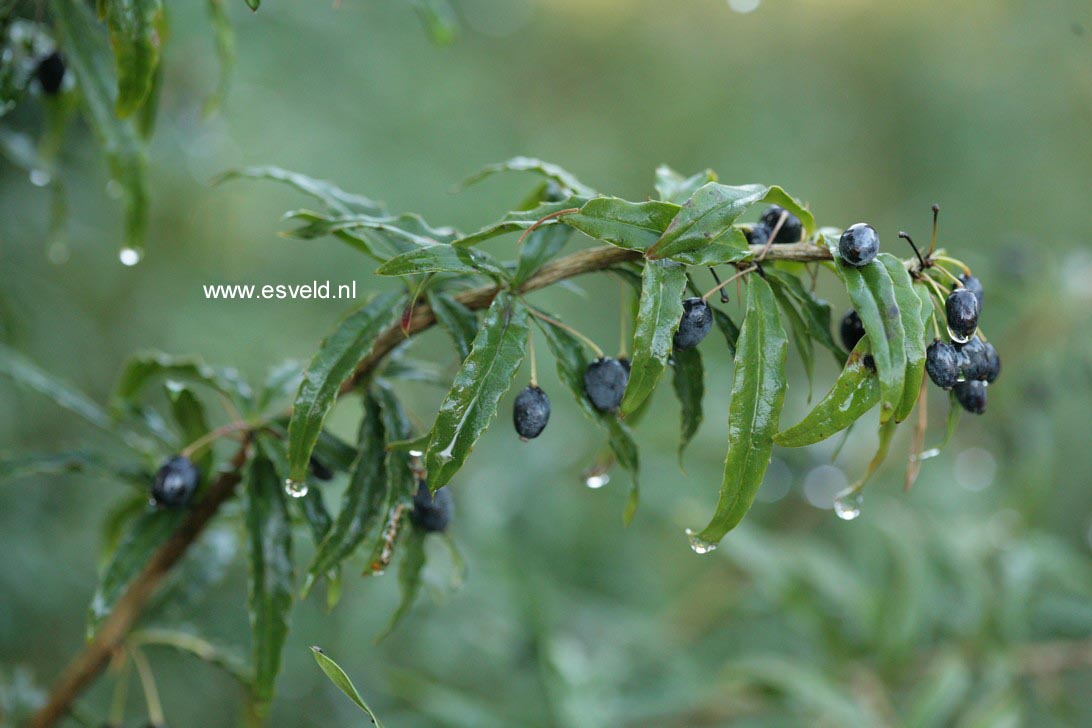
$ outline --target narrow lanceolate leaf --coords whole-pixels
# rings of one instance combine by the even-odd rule
[[[331,682],[367,715],[376,728],[383,728],[382,723],[366,703],[341,667],[324,653],[320,647],[312,646],[312,651],[319,666]]]
[[[925,331],[925,323],[922,311],[923,303],[931,305],[928,300],[923,302],[914,287],[909,274],[902,262],[888,253],[880,253],[876,258],[886,269],[892,281],[904,331],[905,372],[903,396],[896,406],[893,417],[896,422],[901,422],[908,417],[916,404],[923,381],[926,356]]]
[[[725,464],[724,476],[715,513],[709,524],[693,537],[695,549],[709,550],[741,521],[751,506],[768,465],[786,389],[785,368],[787,340],[770,287],[760,276],[750,276],[747,307],[738,343],[735,359],[735,378],[728,415],[729,433],[729,449]]]
[[[841,373],[828,393],[800,422],[776,434],[773,441],[781,447],[803,447],[826,439],[848,427],[879,402],[880,391],[876,373],[864,363],[870,351],[869,338],[866,334],[858,343],[849,357]]]
[[[707,183],[717,181],[717,174],[710,169],[705,170],[689,177],[684,177],[673,169],[666,165],[660,165],[656,170],[656,177],[655,188],[660,200],[681,205],[687,201],[695,192]]]
[[[348,485],[343,495],[338,515],[331,529],[319,546],[308,570],[310,581],[327,573],[349,556],[366,540],[370,541],[379,535],[385,521],[390,491],[387,467],[386,439],[379,402],[370,392],[364,399],[364,411],[359,432],[359,455],[353,466]]]
[[[123,481],[145,491],[152,480],[152,475],[139,466],[119,463],[94,452],[77,451],[27,454],[0,458],[0,483],[38,475],[56,475],[68,473],[79,473],[105,479]]]
[[[560,216],[563,223],[593,238],[615,246],[633,250],[643,251],[658,240],[680,209],[676,204],[658,201],[651,201],[636,203],[612,197],[598,197],[590,200],[577,212]]]
[[[395,443],[403,441],[411,436],[413,429],[407,413],[391,387],[385,381],[378,381],[373,389],[374,394],[380,405],[385,438],[386,466],[389,496],[388,506],[392,507],[399,502],[410,504],[416,492],[416,482],[411,455],[407,451],[391,446]]]
[[[135,631],[129,636],[129,643],[135,646],[153,645],[167,647],[190,654],[203,661],[220,668],[237,680],[244,686],[249,686],[252,680],[252,676],[244,658],[232,647],[216,644],[192,632],[170,629],[154,628]]]
[[[892,278],[884,264],[877,259],[859,268],[843,263],[840,258],[837,241],[826,236],[826,241],[835,259],[833,266],[842,280],[869,336],[879,379],[881,396],[881,423],[891,419],[904,396],[906,369],[906,336]]]
[[[494,300],[484,318],[469,355],[465,360],[439,410],[431,432],[426,455],[429,488],[434,492],[449,482],[462,465],[477,441],[495,415],[499,401],[508,389],[525,353],[528,335],[527,310],[523,302],[506,292],[501,292]]]
[[[72,385],[49,374],[18,352],[0,343],[0,375],[8,378],[21,387],[47,397],[63,408],[80,416],[90,423],[108,432],[114,432],[114,421],[106,411],[82,392]]]
[[[462,247],[441,244],[412,250],[392,258],[376,269],[375,274],[383,276],[402,276],[414,274],[439,272],[481,274],[507,279],[509,274],[492,256],[476,248]]]
[[[364,196],[347,192],[331,182],[311,177],[273,166],[257,166],[227,171],[212,181],[214,185],[225,181],[242,178],[271,180],[285,184],[321,202],[331,211],[340,215],[362,214],[367,215],[382,216],[387,213],[381,204]]]
[[[767,268],[766,273],[768,278],[777,280],[785,292],[796,302],[800,315],[809,334],[813,339],[832,353],[840,365],[845,365],[846,353],[835,341],[832,335],[831,318],[831,308],[828,302],[819,298],[804,286],[799,277],[782,270]]]
[[[460,361],[464,360],[469,354],[478,329],[478,320],[476,314],[447,294],[437,291],[429,291],[427,295],[429,304],[441,325],[447,330],[453,341]]]
[[[651,393],[661,378],[673,345],[673,337],[683,313],[682,297],[687,281],[685,268],[676,264],[650,261],[645,266],[638,314],[633,337],[632,360],[630,375],[620,410],[623,416],[634,412]]]
[[[207,11],[213,32],[214,46],[219,66],[219,78],[216,90],[206,97],[203,107],[203,112],[207,115],[218,109],[226,95],[235,61],[235,35],[226,8],[226,0],[206,0]]]
[[[131,525],[106,567],[90,605],[87,634],[89,639],[93,637],[99,625],[112,611],[118,601],[158,548],[166,542],[178,525],[185,513],[180,510],[145,510]]]
[[[337,329],[323,341],[308,367],[296,397],[288,429],[290,478],[303,481],[307,474],[308,463],[326,416],[332,407],[339,387],[352,373],[358,361],[368,353],[381,330],[391,323],[400,309],[398,293],[381,294],[340,323]]]
[[[562,225],[554,225],[533,231],[523,242],[520,251],[516,272],[513,278],[512,286],[517,288],[525,282],[539,270],[545,263],[557,256],[571,236],[571,229]]]
[[[177,381],[167,381],[164,387],[170,406],[172,416],[182,436],[181,445],[186,446],[207,434],[210,430],[203,404],[189,387]],[[203,473],[208,474],[212,467],[212,443],[210,442],[194,451],[191,456]]]
[[[242,404],[248,403],[252,395],[250,388],[235,369],[211,367],[195,357],[179,357],[159,352],[141,352],[130,357],[116,384],[113,399],[116,408],[137,404],[145,387],[155,379],[165,378],[204,385]]]
[[[289,235],[303,239],[310,239],[346,231],[354,231],[368,236],[373,242],[379,241],[397,253],[409,252],[419,247],[450,244],[461,237],[460,233],[452,227],[433,227],[418,214],[406,213],[395,216],[377,216],[359,213],[351,214],[327,215],[307,210],[294,210],[284,214],[285,219],[306,222],[305,226],[292,231]]]
[[[148,223],[148,205],[145,178],[145,163],[142,146],[133,125],[115,115],[115,86],[111,71],[111,55],[107,40],[93,14],[86,4],[75,0],[53,0],[50,5],[68,66],[75,74],[83,101],[82,107],[88,122],[102,142],[113,179],[120,185],[126,221],[124,246],[134,251],[142,251]]]
[[[382,633],[376,637],[376,641],[381,640],[392,632],[410,610],[419,592],[426,560],[425,541],[426,533],[412,527],[405,535],[398,547],[400,558],[398,577],[400,592],[399,604]]]
[[[293,589],[293,573],[291,549],[291,524],[286,505],[284,488],[271,461],[259,455],[250,464],[246,487],[246,528],[248,533],[250,574],[248,607],[251,627],[254,670],[254,695],[261,709],[272,699],[275,681],[281,665],[283,645],[287,636]]]
[[[110,44],[113,49],[118,80],[118,92],[115,105],[118,116],[125,118],[140,108],[149,94],[159,61],[161,37],[164,31],[164,11],[160,0],[110,0],[106,5],[106,21],[109,32]]]
[[[788,321],[793,342],[805,371],[808,384],[808,402],[811,399],[814,375],[814,346],[806,324],[796,307],[795,301],[782,284],[779,279],[769,276],[768,280],[775,298],[784,316]]]
[[[680,439],[678,454],[681,465],[684,451],[700,426],[703,417],[702,408],[702,401],[704,393],[704,374],[701,354],[697,348],[674,352],[672,357],[674,378],[673,377],[674,390],[679,401],[681,414]]]
[[[741,231],[733,227],[733,223],[752,205],[761,202],[780,204],[803,221],[806,237],[814,229],[814,220],[811,214],[779,187],[760,185],[728,186],[711,181],[694,192],[659,240],[646,253],[651,260],[667,258],[693,265],[711,265],[742,260],[750,256],[750,250]]]
[[[562,211],[582,207],[589,199],[585,197],[573,196],[559,202],[544,202],[530,209],[511,211],[500,220],[484,227],[476,232],[454,240],[451,244],[461,247],[471,246],[504,234],[526,230],[542,220],[537,229],[560,226],[560,222],[557,218],[543,219]]]
[[[575,194],[591,197],[595,196],[596,192],[582,183],[573,175],[559,166],[537,159],[519,156],[500,163],[489,165],[462,182],[461,187],[465,188],[500,172],[513,171],[532,172],[556,183],[566,190]]]

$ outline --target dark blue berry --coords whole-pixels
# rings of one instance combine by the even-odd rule
[[[936,339],[927,347],[926,370],[931,380],[942,389],[949,390],[957,384],[960,376],[960,359],[958,353],[953,345]]]
[[[839,240],[839,253],[841,258],[850,265],[857,267],[866,265],[874,260],[879,251],[879,236],[873,227],[865,223],[856,223],[845,230]]]
[[[799,242],[802,238],[803,226],[800,219],[788,212],[773,243],[779,244]],[[761,217],[761,221],[770,232],[774,229],[785,210],[781,206],[773,205],[766,210]]]
[[[955,345],[962,374],[968,380],[984,381],[988,376],[990,364],[988,360],[987,351],[983,341],[976,336],[965,343]]]
[[[963,274],[959,276],[959,280],[963,283],[963,287],[973,292],[978,302],[980,313],[983,304],[984,290],[981,282],[975,275]]]
[[[538,437],[544,430],[549,420],[551,412],[550,400],[543,390],[534,385],[530,385],[521,391],[515,401],[513,412],[513,418],[515,430],[521,439],[526,440]]]
[[[324,463],[315,456],[311,456],[309,463],[309,469],[311,473],[317,480],[324,481],[330,481],[334,476],[334,472]]]
[[[59,91],[63,82],[66,68],[63,58],[59,52],[54,51],[40,60],[35,70],[35,75],[45,94],[50,95],[56,95]]]
[[[170,458],[163,463],[156,473],[151,495],[156,505],[167,508],[179,508],[187,505],[196,491],[199,481],[199,471],[190,459],[181,455],[177,455]]]
[[[769,239],[771,229],[763,223],[758,223],[750,229],[744,229],[744,235],[749,245],[765,245]]]
[[[711,307],[701,297],[691,297],[683,301],[684,311],[678,328],[673,338],[674,348],[680,350],[692,349],[698,345],[710,332],[713,322],[713,315]]]
[[[591,362],[584,373],[584,381],[585,391],[590,401],[599,411],[607,412],[616,410],[621,403],[629,377],[629,368],[620,361],[609,357],[604,357]]]
[[[985,382],[972,380],[968,380],[955,385],[953,390],[957,400],[965,410],[971,413],[980,415],[985,412],[987,403],[987,386]]]
[[[947,297],[945,307],[947,324],[954,338],[966,340],[973,336],[977,328],[979,313],[978,300],[972,291],[961,286],[952,291]]]
[[[446,488],[442,488],[434,494],[431,494],[425,480],[419,480],[417,490],[414,497],[413,509],[410,515],[412,521],[415,526],[427,532],[444,532],[450,524],[453,512],[453,503],[450,493]]]
[[[840,336],[843,344],[847,351],[852,351],[865,334],[865,329],[859,315],[855,310],[851,309],[844,316],[840,325]]]
[[[985,343],[986,360],[987,364],[985,381],[988,383],[993,383],[999,375],[1001,370],[1001,362],[999,354],[994,346],[989,343]]]

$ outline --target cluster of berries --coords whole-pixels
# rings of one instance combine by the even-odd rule
[[[957,400],[966,411],[976,414],[984,414],[987,403],[987,385],[995,381],[1000,374],[1001,362],[996,347],[983,340],[977,332],[979,317],[983,300],[983,288],[979,279],[968,273],[959,276],[959,282],[948,295],[945,304],[946,323],[951,343],[936,339],[927,347],[926,371],[934,383],[943,389],[953,391]]]

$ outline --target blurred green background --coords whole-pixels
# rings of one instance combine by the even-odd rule
[[[863,422],[832,466],[832,443],[800,451],[778,450],[751,516],[708,557],[690,552],[682,529],[705,522],[720,482],[732,365],[722,342],[706,341],[706,420],[680,473],[676,463],[677,407],[666,385],[637,433],[643,456],[643,504],[631,528],[621,527],[626,477],[592,491],[579,478],[601,445],[543,362],[545,388],[556,393],[551,429],[533,444],[519,445],[503,413],[452,486],[459,512],[453,535],[470,563],[467,581],[455,592],[443,547],[436,543],[424,597],[398,632],[377,647],[372,640],[397,602],[395,579],[346,580],[341,606],[328,614],[319,594],[296,606],[271,726],[359,725],[362,717],[317,671],[307,647],[317,643],[342,664],[383,719],[393,726],[842,725],[1075,725],[1092,723],[1092,448],[1088,447],[1092,381],[1092,263],[1086,214],[1092,170],[1092,6],[1077,0],[883,3],[803,0],[455,0],[464,27],[454,46],[433,47],[404,3],[344,0],[340,4],[268,2],[257,15],[229,2],[238,37],[238,63],[223,111],[205,120],[199,110],[218,73],[200,3],[172,3],[163,105],[149,155],[153,214],[147,259],[131,269],[117,263],[121,212],[106,191],[106,169],[86,128],[75,129],[62,161],[71,204],[64,264],[48,259],[48,194],[11,165],[0,166],[0,322],[5,341],[104,401],[128,352],[144,348],[195,354],[258,378],[276,360],[307,358],[347,306],[344,301],[214,301],[203,298],[201,283],[357,282],[361,292],[391,285],[370,276],[372,265],[338,242],[278,238],[280,213],[308,202],[266,182],[209,186],[214,174],[241,164],[274,164],[325,178],[441,224],[472,230],[511,208],[535,182],[508,174],[456,195],[452,185],[482,165],[523,153],[559,163],[599,190],[636,200],[651,194],[652,169],[663,161],[687,173],[711,166],[728,183],[775,182],[810,203],[821,225],[871,221],[888,249],[908,256],[896,231],[928,239],[930,203],[941,203],[941,243],[972,266],[987,288],[983,324],[1006,366],[983,418],[965,416],[953,445],[925,466],[912,492],[901,491],[908,432],[868,492],[860,519],[841,523],[830,511],[832,493],[862,471],[876,439]],[[0,486],[0,663],[5,683],[26,675],[46,686],[82,643],[86,608],[100,564],[100,522],[127,487],[72,475]],[[231,521],[207,536],[200,558],[224,563],[221,583],[152,616],[149,623],[185,625],[246,651],[245,565]],[[174,727],[238,724],[242,691],[211,668],[170,652],[151,651],[168,718]],[[51,451],[99,441],[82,422],[4,382],[0,387],[0,452]],[[618,337],[618,286],[606,278],[534,296],[612,350]],[[442,392],[422,386],[405,390],[415,414],[427,425]],[[799,368],[793,371],[785,422],[804,412],[806,384]],[[455,368],[444,336],[422,336],[420,355]],[[104,714],[113,679],[107,675],[80,702],[92,714]],[[931,443],[942,436],[945,400],[933,389]],[[337,429],[351,434],[355,404],[336,416]],[[815,387],[821,395],[835,370],[825,361]],[[848,304],[825,282],[838,316]],[[142,702],[133,694],[129,723],[136,726]],[[512,237],[489,246],[511,252]]]

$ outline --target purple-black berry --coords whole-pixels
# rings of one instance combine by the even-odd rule
[[[168,508],[179,508],[187,505],[196,491],[199,481],[199,471],[190,459],[182,455],[176,455],[165,461],[160,467],[156,473],[151,493],[152,499],[157,506]]]
[[[781,206],[773,205],[766,210],[761,217],[761,221],[769,231],[773,230],[784,212],[785,218],[774,240],[774,244],[795,243],[802,239],[803,227],[801,220],[791,213],[787,213]]]
[[[595,360],[589,364],[584,374],[584,381],[585,391],[590,401],[599,411],[607,412],[616,410],[621,403],[629,377],[629,368],[620,361],[609,357],[604,357]]]
[[[543,390],[534,385],[529,385],[517,395],[513,410],[513,420],[515,429],[520,438],[524,441],[538,437],[544,430],[549,420],[551,412],[550,400]]]
[[[931,380],[942,389],[949,390],[958,383],[960,374],[960,358],[954,346],[946,342],[936,339],[928,346],[926,354],[926,370]]]
[[[985,381],[988,383],[993,383],[999,375],[1001,370],[1001,362],[999,354],[994,346],[989,342],[984,344],[987,365]]]
[[[847,351],[852,351],[860,340],[865,334],[865,329],[858,313],[853,308],[844,315],[840,325],[840,336],[843,344]]]
[[[763,223],[759,223],[748,229],[744,229],[744,233],[746,240],[749,245],[765,245],[769,240],[771,229]]]
[[[984,342],[979,337],[973,337],[965,343],[955,345],[961,371],[964,377],[968,380],[983,381],[987,378],[990,366]]]
[[[973,414],[981,415],[985,412],[987,404],[987,386],[985,382],[973,380],[957,383],[953,389],[957,400],[965,410]]]
[[[58,93],[63,83],[66,67],[62,56],[59,52],[54,51],[40,60],[35,69],[35,75],[44,93],[51,96]]]
[[[958,278],[965,288],[973,292],[978,302],[980,313],[982,307],[984,295],[984,290],[981,282],[976,276],[968,274],[961,274]]]
[[[713,323],[713,315],[711,307],[701,297],[691,297],[683,301],[684,311],[678,328],[673,338],[674,349],[685,350],[694,348],[709,334]]]
[[[428,486],[424,480],[419,480],[410,517],[413,524],[417,527],[427,532],[442,532],[446,530],[450,523],[453,513],[453,503],[450,493],[446,488],[442,488],[434,494],[430,493]]]
[[[977,329],[979,314],[978,300],[972,291],[963,286],[952,291],[947,297],[945,306],[947,325],[952,338],[958,343],[964,343],[971,339]]]
[[[839,255],[847,264],[857,267],[865,266],[874,260],[879,251],[879,237],[876,231],[872,226],[865,223],[856,223],[845,230],[839,240]]]

